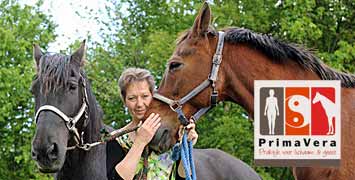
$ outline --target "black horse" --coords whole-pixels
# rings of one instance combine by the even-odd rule
[[[76,52],[69,56],[58,54],[43,54],[38,46],[34,44],[34,57],[36,62],[37,70],[36,78],[33,80],[31,89],[35,99],[36,121],[37,124],[36,131],[32,144],[32,157],[36,161],[40,171],[46,173],[55,173],[55,179],[106,179],[106,145],[96,146],[89,150],[84,150],[83,144],[95,142],[100,139],[100,129],[104,127],[102,120],[103,113],[96,100],[84,72],[81,68],[84,60],[85,46],[85,40]]]
[[[85,150],[84,143],[92,143],[100,140],[100,128],[111,129],[102,122],[103,113],[94,96],[84,72],[81,68],[83,64],[85,51],[85,40],[76,52],[69,56],[58,54],[43,54],[38,46],[34,44],[34,57],[36,62],[37,70],[36,78],[32,81],[32,92],[35,98],[35,106],[36,114],[35,119],[37,124],[36,131],[32,144],[32,157],[36,161],[40,171],[46,173],[55,173],[55,178],[68,180],[72,179],[81,180],[106,180],[106,145],[101,145]],[[252,180],[261,178],[248,165],[228,154],[222,151],[215,149],[195,149],[193,153],[196,167],[197,178],[206,180],[225,179],[239,179]]]

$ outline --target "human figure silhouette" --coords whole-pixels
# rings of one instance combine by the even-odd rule
[[[274,93],[275,93],[273,89],[270,89],[269,92],[269,97],[266,98],[266,103],[265,107],[264,116],[267,116],[268,121],[269,133],[271,135],[276,134],[274,133],[275,125],[276,116],[279,116],[279,111],[277,98],[275,96],[274,98]]]

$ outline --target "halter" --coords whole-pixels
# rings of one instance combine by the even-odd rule
[[[215,83],[216,83],[219,69],[222,59],[222,54],[224,42],[224,32],[219,32],[219,37],[217,46],[216,51],[213,57],[212,64],[212,68],[208,78],[182,98],[178,100],[173,100],[156,92],[154,93],[153,97],[169,105],[172,110],[178,114],[178,118],[183,125],[185,126],[189,124],[189,120],[186,117],[182,110],[182,106],[187,102],[197,95],[206,88],[210,86],[210,84],[212,88],[212,92],[210,97],[211,105],[207,107],[199,109],[191,118],[195,121],[196,121],[204,114],[209,110],[217,105],[217,101],[218,93]]]
[[[88,100],[86,88],[86,82],[84,78],[80,75],[81,79],[82,79],[83,93],[84,94],[83,98],[83,102],[78,112],[74,117],[70,117],[68,116],[56,107],[51,105],[44,105],[40,107],[36,113],[35,118],[36,123],[37,125],[38,118],[41,112],[46,111],[50,111],[54,113],[60,117],[65,123],[66,126],[68,130],[74,134],[74,138],[76,143],[74,146],[68,147],[67,146],[67,150],[71,150],[76,148],[77,147],[84,150],[89,150],[89,148],[86,143],[85,145],[83,142],[83,131],[80,136],[78,129],[77,130],[76,125],[84,114],[85,119],[84,120],[85,122],[88,118],[88,114],[87,109],[88,111]]]

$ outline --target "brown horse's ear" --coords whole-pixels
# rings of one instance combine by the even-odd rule
[[[35,60],[37,68],[38,67],[39,67],[40,60],[43,55],[43,54],[39,46],[40,45],[34,44],[33,45],[33,56]]]
[[[192,28],[192,36],[196,37],[199,36],[203,35],[208,32],[208,28],[210,24],[211,18],[211,11],[209,6],[207,2],[204,2],[203,6],[200,10],[199,13],[194,22],[194,24]]]
[[[71,56],[71,63],[75,63],[80,66],[84,63],[84,58],[86,51],[86,40],[83,40],[83,41],[80,46],[79,49],[74,52]]]

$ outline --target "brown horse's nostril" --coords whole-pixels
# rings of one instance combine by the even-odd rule
[[[169,130],[168,129],[164,129],[160,139],[160,143],[163,144],[165,144],[169,139]]]
[[[168,137],[169,133],[168,129],[166,129],[163,131],[163,134],[162,134],[162,139],[164,136],[165,138]],[[165,136],[167,136],[165,137]]]
[[[53,160],[57,160],[58,156],[58,147],[56,143],[53,143],[47,150],[47,154],[49,159],[53,161]]]

